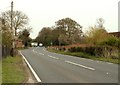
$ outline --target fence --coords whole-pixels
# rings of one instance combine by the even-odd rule
[[[4,45],[0,45],[0,55],[3,59],[4,58],[8,56],[16,56],[18,52],[16,49],[11,48]]]
[[[3,45],[2,46],[2,57],[6,57],[10,55],[11,53],[11,48],[7,47]]]

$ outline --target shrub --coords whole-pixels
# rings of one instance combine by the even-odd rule
[[[76,51],[79,52],[84,52],[84,48],[82,47],[76,47]]]
[[[76,47],[72,47],[67,50],[71,52],[76,52]]]
[[[112,36],[110,35],[109,37],[99,43],[101,45],[105,45],[110,46],[119,47],[120,43],[120,39],[116,38],[118,37]]]
[[[91,55],[95,55],[95,47],[89,46],[91,47],[85,47],[85,52]]]
[[[88,47],[72,47],[67,50],[70,52],[80,52],[90,55],[97,56],[95,57],[101,56],[113,58],[118,58],[117,52],[118,52],[117,48],[108,46],[90,46]]]
[[[97,46],[95,48],[95,56],[104,56],[102,55],[103,53],[103,47]]]

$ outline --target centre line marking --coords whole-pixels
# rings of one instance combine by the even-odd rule
[[[39,53],[39,54],[44,55],[43,53]]]
[[[45,49],[42,50],[45,51]]]
[[[93,68],[89,67],[79,64],[69,61],[65,60],[66,63],[72,64],[78,66],[91,70],[96,70]]]
[[[59,59],[59,58],[52,56],[48,55],[50,58]]]

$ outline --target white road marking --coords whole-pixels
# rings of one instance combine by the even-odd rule
[[[52,56],[48,55],[50,58],[59,59],[59,58]]]
[[[90,61],[94,61],[92,60],[90,59]]]
[[[96,61],[99,62],[101,61]]]
[[[109,63],[109,62],[106,64],[112,64],[114,63]]]
[[[44,55],[43,53],[39,53],[39,54]]]
[[[110,74],[108,72],[105,74]]]
[[[91,70],[96,70],[93,68],[89,67],[79,64],[69,61],[65,60],[66,63],[72,64],[78,66]]]
[[[40,78],[38,76],[35,71],[34,71],[32,67],[25,57],[23,55],[20,50],[19,52],[22,56],[25,61],[33,74],[38,82],[41,82]]]
[[[43,51],[46,51],[44,48]]]

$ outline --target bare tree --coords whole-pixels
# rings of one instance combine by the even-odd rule
[[[20,11],[13,11],[13,15],[12,13],[13,17],[12,15],[13,20],[12,25],[13,23],[13,29],[10,29],[15,32],[15,36],[17,36],[17,29],[22,29],[28,22],[28,18],[25,14]],[[11,28],[11,11],[5,11],[7,12],[2,12],[2,16],[1,17],[5,20],[5,24],[10,28]]]
[[[105,21],[103,18],[98,18],[96,21],[99,28],[104,28],[103,23],[104,25]]]

